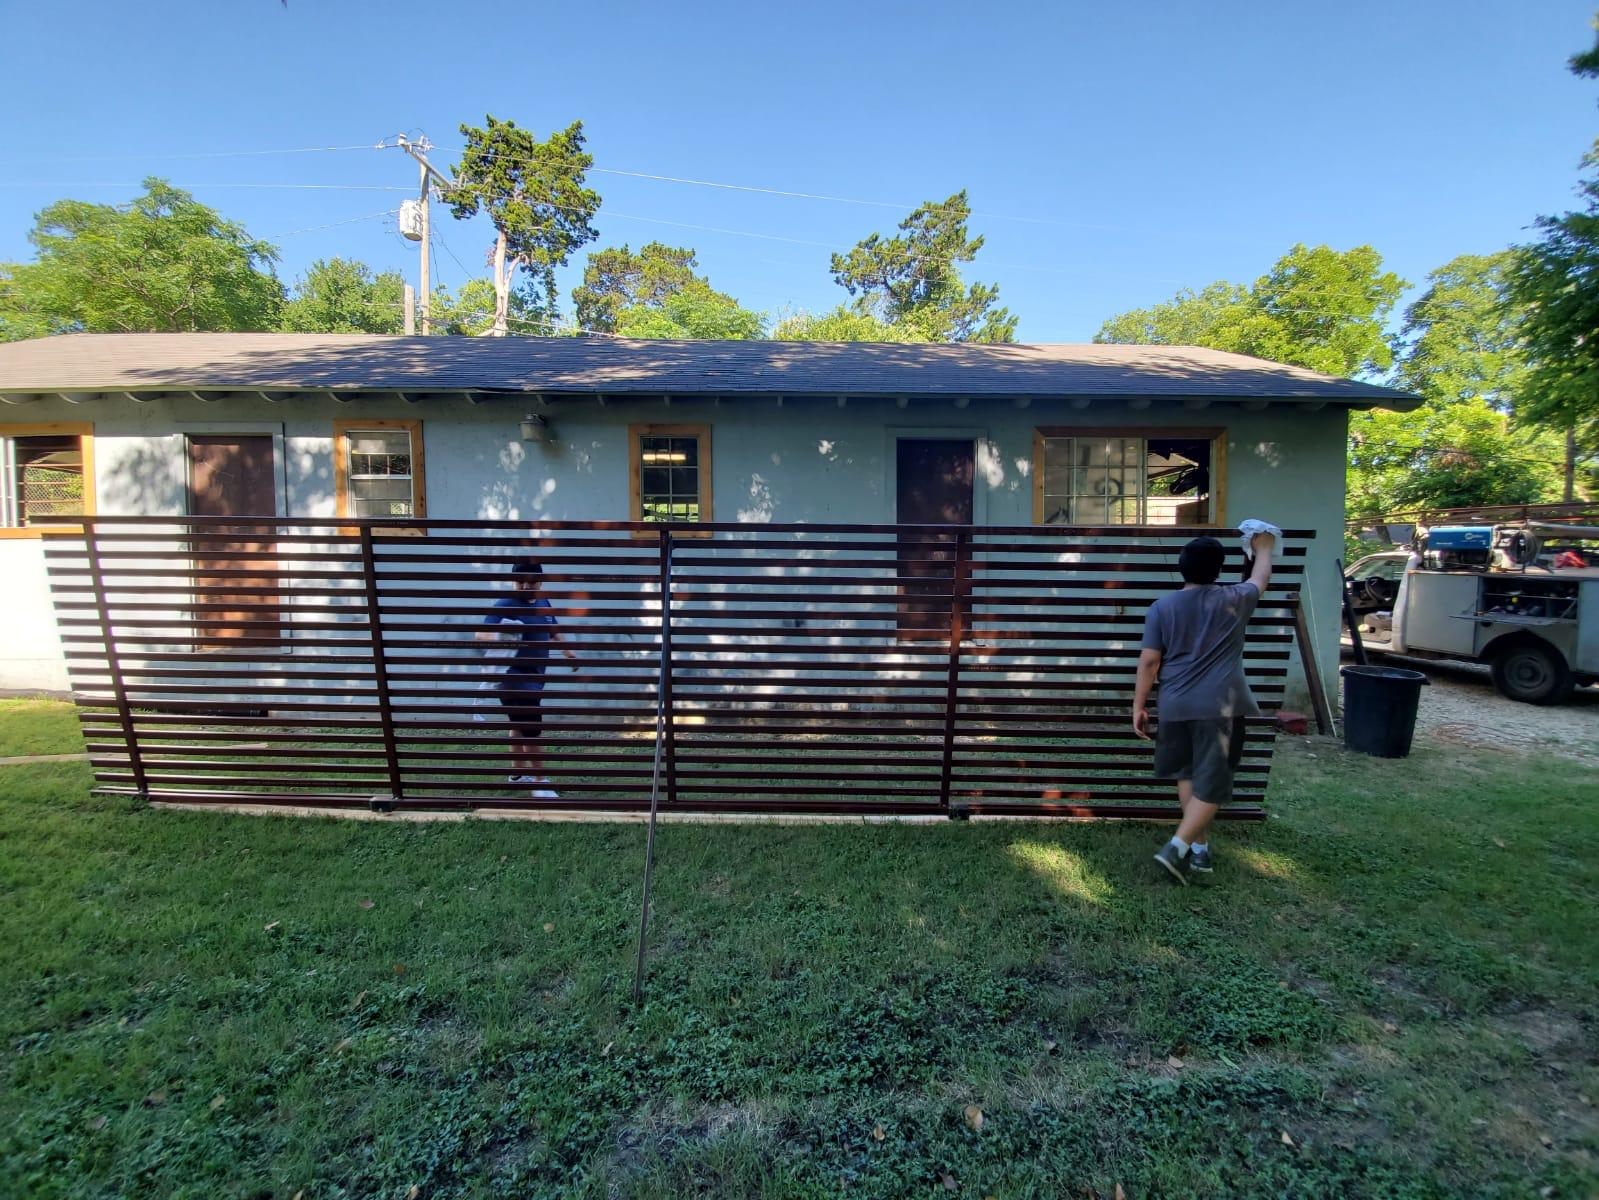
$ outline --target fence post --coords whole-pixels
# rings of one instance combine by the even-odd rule
[[[662,660],[660,705],[664,723],[663,734],[664,759],[668,804],[675,804],[677,800],[677,784],[675,768],[675,724],[673,708],[673,683],[675,672],[672,655],[670,610],[673,581],[672,556],[674,548],[670,528],[663,528],[660,535],[661,655]]]
[[[141,752],[115,642],[100,557],[95,539],[95,523],[91,517],[83,520],[85,552],[106,656],[107,668],[122,730],[129,764],[138,796],[148,799],[148,790]]]
[[[660,552],[660,638],[658,679],[656,748],[653,762],[649,816],[642,888],[641,913],[633,992],[635,1005],[642,999],[653,871],[653,859],[663,761],[668,755],[672,735],[671,686],[672,671],[670,610],[672,577],[670,528],[662,527],[659,532]],[[667,767],[669,800],[675,800],[675,780]]]
[[[962,644],[966,635],[965,608],[970,589],[970,528],[963,528],[956,534],[955,553],[951,583],[951,601],[949,631],[949,649],[940,779],[939,805],[949,814],[957,710],[959,699],[959,673]]]
[[[385,642],[383,638],[372,527],[365,523],[359,530],[369,633],[381,728],[389,780],[391,801],[403,799],[403,787],[386,666]],[[372,807],[376,810],[386,810],[388,806],[374,800]]]

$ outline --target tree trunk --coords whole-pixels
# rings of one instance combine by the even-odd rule
[[[502,337],[508,335],[508,317],[510,286],[510,280],[507,259],[507,244],[505,235],[502,231],[497,238],[494,254],[494,272],[493,283],[495,294],[495,306],[494,321],[490,335]]]
[[[1575,422],[1567,426],[1565,444],[1564,491],[1564,502],[1570,504],[1575,502],[1575,476],[1577,452],[1575,429]]]

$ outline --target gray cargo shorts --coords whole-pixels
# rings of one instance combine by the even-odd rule
[[[1194,797],[1208,804],[1223,805],[1232,800],[1234,770],[1242,756],[1245,723],[1241,718],[1225,717],[1193,720],[1158,720],[1155,734],[1154,773],[1158,778],[1191,781]]]

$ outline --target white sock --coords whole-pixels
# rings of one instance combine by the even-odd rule
[[[1208,853],[1208,842],[1197,842],[1191,844],[1191,850],[1195,853]]]
[[[1190,849],[1190,844],[1173,835],[1169,843],[1177,849],[1179,857],[1187,855]]]

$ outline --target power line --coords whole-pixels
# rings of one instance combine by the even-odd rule
[[[506,160],[535,166],[578,165],[584,170],[600,174],[688,186],[909,212],[924,207],[931,212],[943,212],[952,209],[948,204],[912,204],[721,181],[592,165],[592,156],[551,156],[540,158],[510,155],[495,155]],[[147,158],[204,159],[285,155],[379,149],[389,148],[387,142],[374,145],[313,147],[272,150],[231,151],[175,154],[96,156],[77,156],[32,160],[38,162],[136,161]],[[1137,232],[1120,226],[1016,215],[968,209],[971,217],[1038,225],[1112,232]],[[464,152],[465,146],[434,146],[452,155]]]
[[[324,152],[337,152],[375,149],[371,144],[339,146],[320,146],[280,149],[222,151],[208,152],[150,152],[139,154],[82,156],[60,156],[34,160],[40,162],[142,161],[153,159],[210,159],[291,155]]]
[[[255,189],[326,190],[413,192],[414,188],[385,185],[325,184],[297,183],[220,183],[209,182],[200,184],[184,183],[172,183],[173,187],[188,189],[216,188]],[[96,188],[125,189],[143,187],[142,183],[134,183],[35,181],[22,181],[0,180],[0,187],[17,188]]]
[[[263,240],[270,240],[289,237],[312,232],[333,228],[369,220],[397,215],[400,210],[392,209],[350,218],[321,225],[267,235]]]

